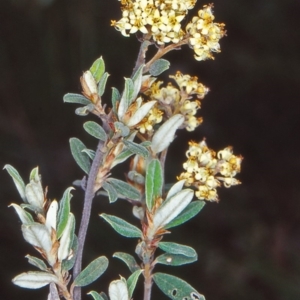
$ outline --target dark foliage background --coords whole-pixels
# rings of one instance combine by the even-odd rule
[[[201,140],[205,136],[210,147],[217,149],[233,144],[236,153],[244,155],[241,186],[220,191],[221,199],[220,204],[208,204],[197,218],[181,228],[174,229],[166,239],[190,245],[198,249],[199,259],[196,264],[173,268],[159,268],[163,272],[174,273],[188,281],[210,300],[254,299],[259,300],[292,300],[300,298],[300,249],[299,206],[300,192],[298,174],[300,164],[299,123],[299,92],[300,76],[299,59],[300,43],[298,26],[300,1],[214,0],[217,21],[226,23],[228,36],[221,41],[222,51],[214,61],[196,62],[191,49],[169,53],[168,58],[173,62],[171,74],[178,70],[196,76],[212,90],[204,101],[201,112],[205,122],[194,134],[180,132],[169,154],[168,181],[174,181],[176,175],[180,173],[187,139]],[[97,57],[103,54],[110,77],[107,85],[122,88],[124,76],[130,76],[139,45],[134,37],[124,38],[110,26],[110,19],[120,18],[119,4],[118,0],[0,0],[0,166],[8,163],[16,167],[24,178],[28,178],[30,170],[38,165],[43,176],[43,184],[49,186],[49,197],[59,199],[66,188],[83,175],[70,155],[68,139],[74,136],[81,138],[90,147],[96,147],[96,141],[84,134],[82,124],[86,119],[75,116],[73,105],[62,103],[62,96],[68,92],[80,92],[79,78]],[[28,265],[24,256],[29,253],[35,256],[35,251],[22,239],[19,221],[13,209],[6,207],[12,202],[20,202],[12,181],[3,170],[0,174],[1,251],[0,260],[1,299],[46,299],[47,290],[30,291],[13,286],[10,279],[20,273],[35,268]],[[93,285],[93,289],[107,291],[108,283],[121,275],[128,277],[129,273],[122,263],[111,257],[112,251],[134,251],[135,241],[120,237],[97,216],[99,212],[119,214],[131,222],[137,222],[131,215],[129,204],[119,201],[111,206],[106,199],[95,199],[84,264],[102,254],[110,258],[110,266],[102,281]],[[82,191],[76,190],[72,202],[72,208],[79,217],[82,205]],[[154,299],[165,299],[155,287]],[[125,169],[118,169],[116,175],[122,177]],[[141,299],[141,288],[133,298]],[[109,87],[105,99],[110,100]]]

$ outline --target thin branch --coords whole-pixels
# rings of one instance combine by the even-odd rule
[[[75,279],[82,270],[82,258],[84,245],[90,218],[91,212],[92,202],[95,195],[94,188],[95,180],[97,176],[100,167],[103,159],[103,154],[102,149],[104,145],[104,141],[100,141],[97,148],[95,156],[89,174],[86,188],[85,193],[84,204],[80,226],[78,236],[78,247],[75,264],[73,270],[73,279]],[[73,300],[81,300],[81,287],[75,287],[74,291]]]
[[[171,44],[166,47],[162,48],[159,48],[157,52],[152,58],[150,61],[148,61],[144,68],[143,73],[147,73],[149,71],[150,67],[155,61],[163,56],[167,53],[173,50],[175,50],[179,47],[188,43],[188,41],[189,37],[187,37],[175,44]]]

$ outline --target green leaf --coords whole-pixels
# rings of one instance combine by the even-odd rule
[[[95,151],[90,149],[85,149],[81,151],[84,153],[86,153],[91,160],[94,160],[95,155]]]
[[[93,111],[95,107],[94,104],[90,103],[92,104],[87,105],[83,107],[80,107],[75,110],[75,114],[79,116],[86,116],[91,112]]]
[[[145,158],[147,158],[149,155],[149,151],[146,147],[141,145],[128,140],[124,140],[124,143],[126,146],[132,153],[137,154]]]
[[[100,294],[104,300],[109,300],[108,296],[103,292],[100,292]]]
[[[175,114],[177,115],[174,115],[162,124],[159,128],[154,134],[152,138],[152,141],[151,148],[154,153],[158,153],[168,148],[171,143],[174,140],[176,131],[183,123],[184,121],[184,116],[180,114]]]
[[[136,97],[140,91],[142,82],[142,78],[144,65],[141,65],[133,76],[132,78],[134,87],[133,97],[136,98]]]
[[[86,121],[83,126],[86,132],[87,132],[92,136],[103,141],[106,141],[107,139],[107,135],[103,128],[97,123],[92,121]]]
[[[6,164],[3,169],[7,170],[7,171],[12,178],[17,189],[22,199],[26,204],[27,202],[25,194],[25,184],[23,180],[16,169],[10,165],[8,164]]]
[[[67,259],[70,253],[71,247],[73,242],[75,229],[75,218],[73,214],[71,212],[69,215],[68,222],[59,241],[60,243],[57,255],[58,260],[61,261]]]
[[[156,76],[155,77],[159,75],[170,67],[170,62],[164,59],[157,59],[150,67],[149,72],[152,76]]]
[[[24,208],[16,204],[13,203],[8,207],[12,206],[14,208],[18,215],[20,219],[23,224],[29,224],[34,223],[34,221],[32,215],[23,209]]]
[[[45,225],[37,223],[32,223],[34,224],[28,224],[24,225],[23,223],[22,227],[21,227],[24,239],[33,246],[38,247],[42,249],[48,254],[49,254],[52,248],[52,243],[49,231]]]
[[[101,78],[104,73],[105,69],[105,65],[104,61],[102,57],[100,57],[94,62],[90,69],[90,71],[95,79],[97,83],[99,82]]]
[[[133,273],[138,270],[140,270],[140,266],[137,263],[135,259],[132,255],[122,252],[115,252],[113,255],[113,257],[119,258],[121,260],[126,264],[131,272],[132,273]]]
[[[102,257],[99,257],[93,261],[78,275],[74,281],[74,286],[80,286],[80,287],[88,285],[93,282],[97,279],[104,273],[108,266],[108,259],[104,256],[100,256]]]
[[[75,189],[72,187],[70,187],[66,189],[59,203],[58,219],[57,228],[57,238],[59,239],[61,236],[67,224],[70,212],[70,201],[72,197],[71,191]]]
[[[118,114],[119,120],[122,120],[124,115],[129,107],[133,100],[133,94],[134,90],[133,81],[129,78],[125,78],[125,86],[124,91],[121,98],[118,109]]]
[[[135,153],[133,153],[129,150],[128,149],[123,151],[115,158],[115,159],[112,165],[112,167],[113,167],[125,161],[131,156],[134,154]]]
[[[156,273],[152,276],[154,281],[163,293],[173,300],[205,300],[205,297],[197,292],[193,287],[183,280],[177,277],[170,275],[162,273]]]
[[[127,284],[129,295],[129,299],[131,299],[135,288],[136,286],[137,281],[140,275],[140,274],[144,271],[140,269],[140,270],[135,271],[134,273],[130,275],[130,276],[127,280]]]
[[[158,247],[164,251],[168,253],[174,254],[178,254],[183,255],[187,257],[193,257],[197,256],[197,254],[195,250],[191,247],[184,245],[179,244],[171,242],[159,242]]]
[[[199,200],[191,202],[176,218],[175,218],[169,223],[165,226],[165,229],[168,229],[182,224],[186,222],[190,219],[197,215],[205,205],[205,201],[204,201]]]
[[[76,103],[84,105],[87,105],[91,103],[91,101],[87,99],[87,98],[80,94],[69,93],[65,95],[64,94],[63,100],[64,102],[71,103]]]
[[[101,78],[98,85],[98,95],[101,97],[104,93],[108,77],[109,77],[109,75],[106,71]]]
[[[12,280],[14,284],[19,286],[22,287],[32,289],[37,289],[49,284],[49,283],[53,282],[57,284],[59,283],[59,282],[58,278],[54,275],[47,272],[33,271],[29,272],[28,272],[20,274],[14,278]]]
[[[193,257],[189,257],[179,254],[166,253],[157,257],[155,261],[157,262],[155,263],[161,264],[173,266],[178,266],[191,263],[197,261],[197,255]]]
[[[92,296],[94,300],[104,300],[104,298],[98,293],[94,291],[92,291],[87,294]]]
[[[117,193],[126,198],[133,200],[140,200],[141,196],[138,190],[131,185],[126,182],[114,178],[110,178],[106,180],[112,185],[117,192]]]
[[[129,223],[122,219],[115,216],[109,215],[104,213],[100,215],[100,216],[106,220],[120,235],[131,238],[138,238],[142,237],[142,233],[140,229],[133,225]]]
[[[121,122],[114,122],[114,124],[116,131],[119,131],[121,135],[121,136],[125,137],[129,135],[130,134],[130,130],[129,127],[128,127]]]
[[[71,152],[76,162],[85,173],[88,174],[90,169],[91,163],[89,158],[87,154],[86,154],[81,151],[88,148],[77,138],[70,138],[70,141],[69,139],[70,144]]]
[[[117,104],[120,100],[121,96],[118,90],[119,89],[117,89],[113,87],[112,90],[112,100],[113,110],[116,114],[117,112]]]
[[[103,188],[108,194],[110,204],[111,203],[115,202],[118,198],[118,194],[114,187],[110,183],[106,182],[104,182],[103,184]]]
[[[62,269],[68,271],[73,268],[74,264],[75,264],[75,260],[78,246],[78,239],[76,235],[74,235],[73,242],[71,247],[73,254],[70,258],[66,258],[66,259],[62,261]]]
[[[34,266],[35,266],[41,270],[44,271],[48,271],[48,269],[45,263],[40,259],[36,257],[28,255],[24,256],[27,258],[29,263]]]
[[[148,165],[146,173],[145,189],[146,199],[146,204],[149,210],[150,211],[151,211],[155,200],[158,196],[161,196],[162,192],[163,177],[162,173],[162,169],[159,160],[155,159],[148,164]]]

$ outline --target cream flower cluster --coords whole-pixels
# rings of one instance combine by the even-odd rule
[[[138,129],[140,133],[145,134],[146,132],[150,133],[153,131],[153,127],[157,124],[161,122],[163,117],[163,112],[156,107],[154,106],[149,112],[147,116],[138,124],[137,124],[136,128]]]
[[[190,142],[188,151],[186,153],[188,160],[183,164],[183,168],[187,171],[181,174],[178,178],[178,180],[186,179],[185,184],[187,186],[193,186],[197,188],[195,194],[198,199],[210,201],[218,201],[218,196],[216,188],[220,186],[222,181],[225,187],[231,187],[229,186],[240,184],[240,181],[234,178],[235,175],[240,172],[241,168],[242,157],[234,155],[231,147],[228,147],[218,152],[217,154],[212,150],[208,148],[206,143],[203,139],[200,143]]]
[[[189,42],[189,46],[194,49],[195,55],[195,59],[199,61],[209,59],[213,59],[212,52],[220,52],[220,46],[219,41],[225,34],[224,28],[225,24],[221,23],[213,23],[214,17],[212,10],[212,4],[203,7],[203,9],[198,11],[198,16],[193,17],[192,21],[186,26],[186,32],[190,35]]]
[[[203,99],[208,92],[210,90],[201,83],[198,83],[198,78],[187,75],[177,72],[175,76],[169,76],[174,79],[179,87],[179,89],[170,83],[165,87],[160,88],[163,82],[159,81],[160,82],[153,83],[151,87],[145,94],[149,96],[151,100],[156,100],[160,104],[159,108],[164,111],[168,118],[175,114],[181,114],[186,118],[181,128],[185,128],[189,131],[193,131],[198,126],[202,123],[203,119],[200,117],[196,117],[197,111],[201,108],[201,103],[198,99]]]
[[[129,36],[129,34],[133,34],[139,31],[145,34],[149,34],[153,37],[154,41],[161,45],[169,42],[178,43],[183,37],[185,33],[181,28],[180,22],[183,20],[186,15],[188,10],[193,8],[197,0],[121,0],[122,18],[118,21],[113,20],[111,24],[125,36]]]

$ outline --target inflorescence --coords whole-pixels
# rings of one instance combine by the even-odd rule
[[[213,4],[206,5],[198,12],[198,16],[194,16],[184,30],[181,23],[186,16],[189,10],[193,9],[197,0],[121,0],[122,18],[118,21],[112,19],[111,24],[113,26],[125,36],[139,32],[143,34],[145,39],[152,39],[158,45],[162,46],[168,43],[174,43],[188,44],[195,52],[195,59],[200,61],[213,58],[212,52],[218,53],[220,50],[219,40],[225,35],[224,23],[214,23],[214,16],[212,10]]]

